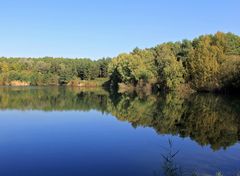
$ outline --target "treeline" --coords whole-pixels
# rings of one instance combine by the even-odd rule
[[[29,85],[59,85],[68,84],[72,81],[85,80],[93,80],[97,78],[104,78],[108,77],[108,64],[111,60],[109,58],[105,58],[95,61],[88,59],[74,59],[54,58],[50,58],[46,57],[44,58],[0,58],[0,85],[11,85],[12,82],[16,81],[29,83]]]
[[[114,86],[119,85],[124,87],[145,88],[143,87],[154,88],[164,90],[189,90],[204,91],[227,90],[238,90],[240,87],[240,37],[234,34],[218,32],[214,35],[203,35],[193,40],[184,40],[180,42],[172,42],[164,43],[152,48],[144,49],[134,49],[131,53],[125,54],[121,54],[114,58],[106,58],[95,61],[88,59],[41,58],[0,58],[0,85],[10,85],[17,81],[26,83],[30,85],[62,85],[64,84],[79,85],[80,80],[93,80],[97,78],[109,78],[109,85]],[[97,85],[102,85],[102,81],[101,83]]]
[[[199,91],[206,91],[230,89],[240,89],[240,37],[231,33],[225,33],[219,32],[214,35],[203,35],[191,41],[189,40],[184,40],[181,42],[172,42],[164,43],[152,48],[142,50],[137,48],[128,54],[121,54],[112,60],[109,66],[110,77],[112,85],[120,83],[127,85],[132,85],[136,86],[149,84],[154,85],[158,88],[164,90],[175,90],[181,88],[190,88]]]

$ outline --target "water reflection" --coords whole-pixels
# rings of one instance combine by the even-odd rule
[[[239,141],[240,137],[240,99],[235,97],[222,96],[211,94],[197,94],[186,97],[182,97],[176,94],[156,95],[141,96],[134,94],[110,94],[106,91],[101,89],[84,90],[69,88],[58,87],[44,88],[18,88],[0,87],[0,109],[4,110],[8,109],[27,110],[60,111],[75,110],[84,111],[95,110],[114,115],[118,120],[127,121],[134,127],[141,126],[154,128],[158,134],[167,134],[178,135],[182,137],[189,137],[201,145],[210,145],[213,150],[225,149]]]

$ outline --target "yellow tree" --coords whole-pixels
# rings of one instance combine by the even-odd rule
[[[3,85],[7,84],[8,82],[9,71],[9,67],[7,62],[0,62],[0,84]]]
[[[189,59],[187,64],[191,77],[190,79],[195,89],[200,90],[209,90],[214,89],[219,87],[218,78],[217,76],[219,72],[219,65],[218,61],[221,51],[221,49],[220,49],[216,46],[211,45],[212,40],[210,36],[201,36],[199,39],[194,41],[195,46],[194,50],[194,54]]]

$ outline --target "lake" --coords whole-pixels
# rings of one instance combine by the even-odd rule
[[[186,175],[194,173],[215,175],[219,170],[225,175],[236,175],[240,170],[240,98],[235,96],[226,96],[210,94],[196,94],[186,97],[182,97],[176,94],[155,95],[110,93],[102,89],[91,89],[85,90],[60,87],[0,87],[0,176],[101,176],[147,176],[164,175],[167,167],[175,168]],[[171,160],[170,165],[166,158]]]

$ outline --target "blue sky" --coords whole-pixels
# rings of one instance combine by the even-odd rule
[[[230,32],[240,35],[240,0],[129,0],[28,0],[0,0],[0,56],[42,57],[43,56],[66,57],[89,57],[94,59],[109,56],[115,56],[120,53],[129,51],[136,47],[144,48],[153,46],[160,43],[168,41],[176,41],[184,39],[192,39],[201,34],[215,33],[217,31]]]

